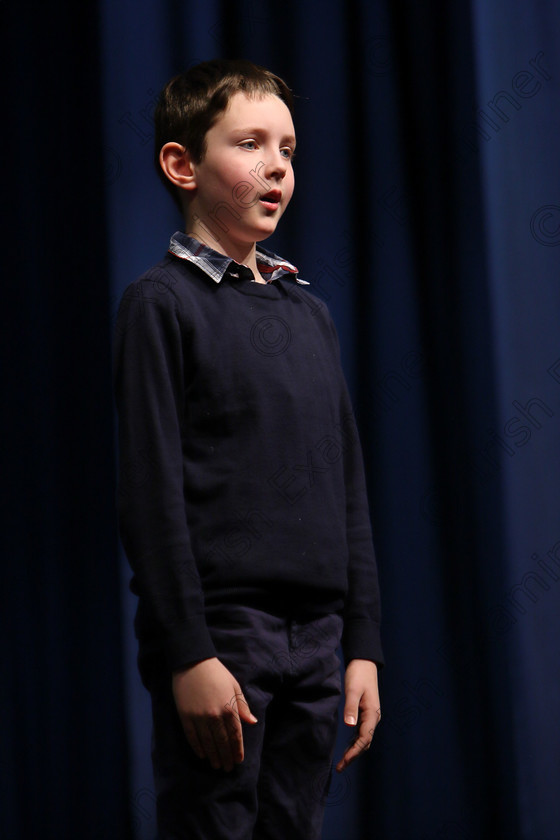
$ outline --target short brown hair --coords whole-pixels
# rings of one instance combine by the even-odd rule
[[[293,99],[292,92],[284,81],[267,69],[241,59],[230,60],[217,59],[203,62],[172,78],[161,91],[154,114],[155,134],[154,161],[158,174],[182,212],[182,207],[177,187],[170,182],[161,169],[159,158],[161,149],[167,142],[177,142],[188,150],[196,163],[201,163],[206,152],[206,134],[226,109],[232,96],[238,92],[244,92],[250,96],[271,94],[279,97],[293,114]]]

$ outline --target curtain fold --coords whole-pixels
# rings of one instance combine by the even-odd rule
[[[551,0],[531,4],[501,0],[330,2],[105,2],[72,7],[0,8],[10,37],[5,54],[16,82],[6,112],[4,293],[10,315],[5,326],[5,424],[3,613],[11,630],[1,665],[3,709],[1,830],[6,837],[154,839],[155,829],[148,698],[137,677],[128,568],[118,546],[114,506],[115,467],[109,348],[117,305],[125,286],[160,257],[182,222],[152,169],[153,109],[157,93],[172,74],[209,57],[246,57],[284,76],[295,92],[298,145],[295,198],[268,246],[292,260],[333,313],[361,432],[383,597],[383,635],[387,664],[382,676],[382,720],[371,751],[333,783],[327,803],[323,840],[381,837],[391,840],[558,840],[558,797],[560,582],[560,348],[558,340],[560,227],[559,164],[560,14]],[[340,727],[337,758],[349,736]]]
[[[201,16],[192,2],[182,5],[183,54],[172,48],[173,63],[156,60],[142,78],[154,88],[193,61],[217,56],[245,56],[282,74],[297,93],[298,150],[295,198],[270,246],[292,259],[332,311],[340,333],[344,364],[357,410],[365,452],[384,603],[384,636],[389,663],[383,677],[384,718],[370,762],[355,768],[331,790],[323,838],[384,836],[389,838],[476,837],[553,839],[558,812],[549,770],[557,762],[545,728],[555,731],[553,698],[559,679],[554,642],[558,491],[557,385],[558,359],[555,319],[560,310],[556,279],[559,210],[555,205],[558,71],[554,48],[558,14],[551,3],[509,6],[503,2],[353,2],[324,4],[226,3]],[[111,199],[122,204],[118,224],[143,270],[173,227],[162,191],[143,180],[143,201],[120,180]],[[139,183],[150,153],[136,147],[129,177]],[[109,4],[105,12],[106,32],[125,23],[125,17]],[[539,708],[540,741],[532,744],[527,723]],[[121,288],[135,274],[131,267],[113,273],[114,288]],[[109,127],[112,145],[130,145],[113,120]],[[106,109],[115,114],[127,104],[106,92]],[[130,219],[151,233],[149,254]],[[128,102],[141,103],[141,85],[127,87]],[[151,9],[156,18],[176,14],[171,4]],[[138,54],[131,50],[127,58],[133,68]]]
[[[130,837],[121,640],[120,587],[114,508],[115,490],[109,311],[110,292],[106,230],[99,16],[96,3],[84,2],[78,10],[68,4],[2,7],[6,95],[3,110],[3,205],[2,228],[3,365],[2,556],[1,614],[4,625],[1,657],[2,729],[0,737],[0,836],[12,839]]]

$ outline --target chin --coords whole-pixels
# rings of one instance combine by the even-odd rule
[[[262,237],[267,237],[273,234],[277,227],[279,219],[271,220],[268,223],[260,225],[257,230],[258,234]]]

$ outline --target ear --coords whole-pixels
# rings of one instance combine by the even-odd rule
[[[194,171],[193,163],[189,152],[182,146],[175,142],[168,142],[161,149],[159,157],[160,165],[167,178],[177,187],[184,190],[194,190],[196,187],[196,177]]]

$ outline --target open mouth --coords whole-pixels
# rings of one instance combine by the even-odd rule
[[[282,194],[280,190],[272,190],[260,197],[260,202],[266,207],[273,210],[277,209],[281,200]]]

